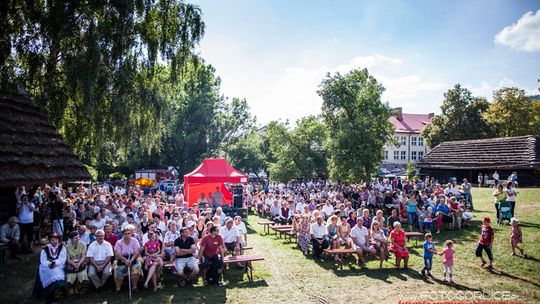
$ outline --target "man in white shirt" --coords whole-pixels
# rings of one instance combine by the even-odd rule
[[[357,262],[359,266],[364,265],[363,255],[375,255],[376,251],[373,245],[369,244],[369,232],[367,228],[363,226],[362,220],[359,220],[354,228],[351,229],[350,235],[353,241],[353,247],[357,254],[358,258]]]
[[[299,202],[296,205],[295,209],[298,214],[302,214],[303,213],[305,208],[308,205],[306,204],[305,203],[304,198],[300,198]]]
[[[281,208],[278,200],[274,200],[272,205],[270,208],[269,212],[272,219],[272,220],[277,221],[279,221],[279,217],[281,216]]]
[[[325,204],[322,208],[322,212],[324,215],[325,219],[327,219],[332,215],[334,214],[334,208],[331,204],[329,200],[327,200]]]
[[[318,215],[316,221],[316,222],[311,225],[310,229],[310,233],[312,242],[313,250],[313,258],[319,258],[324,250],[329,247],[329,243],[328,239],[326,226],[323,223],[323,215]]]
[[[91,243],[88,248],[87,252],[87,256],[89,260],[88,276],[93,283],[97,290],[104,286],[108,278],[111,274],[110,267],[111,263],[111,259],[113,255],[113,251],[112,247],[110,243],[104,240],[104,235],[105,235],[103,230],[98,230],[96,233],[96,241]]]
[[[238,227],[234,225],[234,220],[230,217],[226,217],[225,221],[225,225],[220,228],[220,234],[222,238],[225,245],[226,250],[232,253],[235,257],[240,251],[240,235],[238,229]]]

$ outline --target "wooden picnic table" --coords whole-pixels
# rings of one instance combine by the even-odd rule
[[[325,256],[329,255],[329,254],[333,256],[338,255],[339,257],[339,268],[342,269],[343,269],[343,256],[347,254],[353,254],[357,252],[354,249],[350,248],[344,248],[342,249],[324,249],[324,251],[323,251]]]
[[[249,256],[243,255],[242,256],[224,257],[223,260],[223,264],[226,265],[237,263],[241,263],[244,264],[244,269],[249,281],[252,282],[253,280],[253,275],[252,273],[253,269],[252,262],[255,261],[261,261],[265,259],[264,256],[258,255],[253,255]]]
[[[272,226],[269,227],[275,232],[275,236],[279,232],[281,236],[281,232],[282,234],[284,230],[292,230],[293,228],[293,226],[291,225],[274,225]]]
[[[293,230],[293,228],[291,227],[279,227],[275,229],[277,235],[278,232],[279,234],[279,238],[281,238],[283,234],[287,234],[292,232]]]
[[[275,224],[275,222],[273,221],[261,221],[257,223],[264,226],[263,227],[263,228],[267,235],[268,234],[270,233],[270,226]]]
[[[413,237],[415,240],[415,246],[419,245],[418,244],[418,239],[419,237],[423,237],[425,235],[421,232],[407,232],[405,233],[408,240],[409,240],[410,237]]]

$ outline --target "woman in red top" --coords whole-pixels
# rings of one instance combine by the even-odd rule
[[[409,254],[408,250],[406,246],[406,237],[405,232],[401,228],[401,222],[394,222],[393,227],[394,225],[394,230],[390,233],[391,245],[389,248],[390,251],[393,251],[396,257],[396,263],[397,269],[401,269],[400,264],[402,258],[404,261],[404,269],[408,269],[408,264]]]

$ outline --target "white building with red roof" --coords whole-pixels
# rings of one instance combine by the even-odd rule
[[[416,162],[418,160],[422,159],[424,155],[428,152],[428,149],[424,139],[420,134],[426,125],[430,124],[434,115],[433,113],[425,114],[411,114],[403,113],[401,108],[394,108],[396,114],[389,119],[395,128],[395,136],[398,143],[397,146],[390,143],[386,144],[384,148],[384,153],[383,166],[389,169],[403,167],[410,161]]]

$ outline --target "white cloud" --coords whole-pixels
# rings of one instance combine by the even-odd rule
[[[316,115],[320,113],[322,99],[316,93],[319,84],[328,72],[335,73],[335,72],[346,73],[355,68],[368,68],[370,73],[387,89],[383,95],[383,101],[389,101],[391,106],[402,106],[407,113],[424,113],[436,111],[439,103],[433,101],[441,95],[446,85],[437,80],[426,80],[419,75],[408,73],[405,69],[405,63],[403,59],[387,57],[379,54],[355,57],[348,62],[334,67],[322,66],[313,68],[297,67],[286,67],[275,80],[268,83],[261,89],[252,92],[246,96],[253,113],[257,116],[259,122],[263,124],[276,119],[288,119],[292,122],[307,115]]]
[[[495,35],[495,43],[508,46],[513,49],[531,52],[540,51],[540,9],[535,14],[531,11],[524,14],[516,23],[506,27]]]
[[[485,97],[492,100],[493,92],[504,87],[515,87],[525,89],[525,92],[530,95],[534,95],[537,94],[536,89],[524,88],[515,81],[509,78],[505,77],[499,81],[495,84],[491,84],[486,81],[482,81],[479,86],[465,85],[472,92],[473,96]]]

